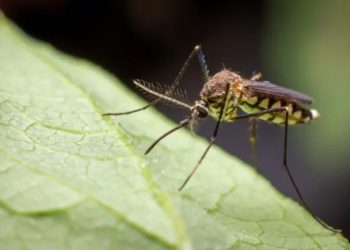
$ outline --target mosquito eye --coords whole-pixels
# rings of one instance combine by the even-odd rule
[[[207,108],[201,106],[197,106],[196,109],[198,113],[198,117],[201,118],[203,118],[207,116],[208,115],[208,111]]]

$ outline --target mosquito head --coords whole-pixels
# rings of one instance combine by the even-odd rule
[[[193,116],[196,120],[204,118],[208,116],[208,107],[207,103],[201,100],[197,101],[196,101],[191,110],[192,110],[192,114]]]

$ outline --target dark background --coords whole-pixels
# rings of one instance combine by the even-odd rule
[[[283,86],[298,90],[314,97],[316,101],[315,108],[321,111],[321,118],[309,125],[297,126],[290,129],[289,164],[304,196],[315,214],[334,227],[342,229],[348,238],[350,234],[349,129],[350,115],[347,97],[350,91],[350,5],[348,1],[267,1],[153,0],[149,1],[133,0],[126,1],[68,0],[0,0],[0,9],[23,29],[34,37],[41,39],[70,54],[88,59],[107,69],[127,84],[131,85],[131,79],[138,78],[170,85],[192,48],[198,43],[202,44],[210,71],[212,75],[224,67],[231,68],[249,78],[254,70],[263,72],[263,78]],[[282,192],[294,198],[295,193],[281,166],[283,129],[275,125],[258,123],[258,155],[261,172]],[[249,163],[248,124],[244,120],[231,124],[223,124],[217,144]],[[190,100],[196,100],[202,85],[200,69],[195,59],[180,86],[187,91]],[[177,122],[186,115],[186,111],[159,106],[160,110]],[[203,136],[210,137],[215,122],[208,119],[201,124],[198,133]]]

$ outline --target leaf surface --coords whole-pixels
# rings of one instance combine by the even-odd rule
[[[211,150],[201,168],[182,193],[178,193],[177,189],[204,149],[205,141],[184,130],[170,136],[156,147],[149,156],[145,157],[142,152],[159,135],[175,125],[153,109],[124,117],[110,118],[101,116],[103,112],[128,110],[145,104],[115,78],[98,67],[84,60],[77,59],[57,51],[48,45],[28,37],[1,15],[0,20],[0,249],[124,249],[328,249],[349,249],[349,243],[339,234],[335,234],[324,229],[298,204],[284,197],[252,169],[216,147]]]

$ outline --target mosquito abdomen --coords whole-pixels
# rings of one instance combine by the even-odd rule
[[[244,112],[249,113],[257,112],[273,108],[288,107],[288,124],[290,125],[307,123],[319,117],[320,116],[318,111],[314,109],[308,109],[303,107],[297,103],[293,102],[287,102],[286,100],[273,98],[274,97],[260,96],[244,97],[239,105]],[[258,119],[267,121],[278,124],[283,124],[285,119],[285,112],[277,112],[275,113],[270,113],[259,116]]]

